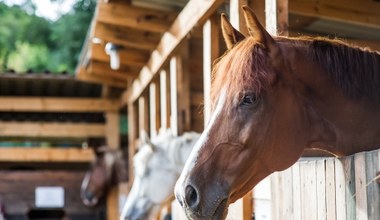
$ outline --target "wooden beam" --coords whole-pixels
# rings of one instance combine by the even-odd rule
[[[111,42],[115,44],[124,46],[134,48],[152,51],[158,43],[160,39],[158,34],[153,33],[149,32],[137,31],[133,29],[120,26],[112,25],[108,25],[104,23],[99,22],[95,24],[93,37],[100,39],[104,42]]]
[[[148,60],[148,54],[145,52],[140,50],[132,49],[122,48],[119,50],[120,64],[126,66],[131,66],[142,67]],[[90,59],[92,59],[101,61],[109,63],[110,61],[110,56],[106,54],[105,49],[104,50],[105,46],[104,44],[97,44],[91,43],[90,47],[91,49],[90,55]]]
[[[29,97],[13,97],[0,96],[0,111],[13,112],[96,112],[113,111],[119,109],[119,100],[104,99],[98,98],[51,98]]]
[[[170,12],[165,12],[157,10],[150,9],[138,7],[134,7],[125,2],[111,3],[106,4],[99,2],[98,4],[96,20],[99,22],[127,27],[154,32],[163,33],[168,29],[170,24],[174,19],[176,17],[176,13]]]
[[[174,135],[178,135],[179,131],[178,130],[178,123],[179,125],[178,118],[178,111],[179,113],[178,104],[178,96],[177,89],[178,91],[177,84],[177,65],[178,59],[181,59],[177,56],[173,56],[170,61],[170,113],[171,111],[170,118],[170,127],[173,134]]]
[[[137,120],[138,114],[138,109],[136,105],[137,104],[131,103],[129,104],[128,105],[128,156],[129,160],[128,161],[129,181],[129,188],[131,188],[133,182],[134,176],[133,162],[133,158],[136,152],[137,147],[136,144],[135,140],[137,139],[138,131],[138,118]]]
[[[79,80],[95,83],[100,84],[121,88],[126,88],[127,86],[128,85],[124,82],[110,77],[101,76],[89,73],[86,69],[80,66],[79,66],[76,71],[76,78]]]
[[[211,100],[210,96],[211,92],[211,83],[212,69],[212,65],[215,59],[219,57],[219,28],[218,21],[219,17],[215,14],[208,19],[203,27],[203,87],[204,97],[203,101],[204,105],[204,114],[203,112],[204,120],[204,125],[206,126],[210,118],[211,114]]]
[[[105,137],[105,125],[96,123],[59,123],[55,122],[51,123],[49,122],[43,123],[35,122],[0,122],[0,137],[40,137],[63,138],[76,138],[99,137]]]
[[[266,28],[266,30],[272,35],[278,36],[276,35],[288,36],[288,0],[266,0],[265,3]]]
[[[0,161],[3,162],[89,162],[93,161],[94,157],[93,150],[91,149],[69,148],[37,148],[13,147],[11,148],[0,148]]]
[[[334,20],[362,25],[375,27],[380,28],[380,6],[379,2],[371,0],[352,0],[348,1],[340,0],[293,0],[289,2],[289,12],[296,14],[322,18]]]
[[[106,77],[110,77],[122,81],[127,84],[127,82],[132,80],[139,74],[137,73],[130,72],[128,67],[122,66],[117,70],[114,70],[110,68],[110,66],[109,62],[91,61],[90,61],[88,69],[88,72],[91,74],[98,75]]]
[[[173,52],[181,43],[193,28],[198,25],[202,25],[209,16],[216,11],[216,9],[225,1],[221,0],[190,0],[188,3],[178,16],[171,26],[168,31],[164,33],[155,51],[153,51],[148,63],[140,72],[139,78],[134,81],[131,89],[129,89],[123,97],[122,103],[133,102],[137,100],[137,99],[148,85],[156,74],[160,71],[162,67],[169,59]]]

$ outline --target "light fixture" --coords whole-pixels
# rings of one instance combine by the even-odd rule
[[[120,68],[120,59],[119,54],[118,52],[121,47],[121,46],[114,44],[110,42],[108,42],[105,46],[105,50],[106,54],[110,56],[110,65],[111,69],[116,70]]]

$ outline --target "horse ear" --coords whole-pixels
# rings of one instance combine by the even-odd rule
[[[253,37],[259,42],[267,49],[270,50],[271,48],[275,43],[274,39],[271,36],[260,23],[257,18],[254,12],[248,6],[244,6],[242,7],[244,14],[249,34]]]
[[[225,14],[223,13],[222,12],[221,19],[221,23],[223,36],[228,49],[230,49],[237,43],[245,39],[245,36],[235,29],[228,20]]]
[[[144,144],[145,144],[151,147],[152,150],[155,151],[155,146],[151,141],[146,131],[145,130],[141,130],[141,138],[140,136],[141,140],[141,143]]]

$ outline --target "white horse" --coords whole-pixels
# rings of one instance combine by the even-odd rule
[[[158,135],[156,139],[152,141],[143,133],[140,147],[138,153],[134,156],[133,160],[135,175],[133,185],[121,214],[120,220],[132,220],[153,219],[158,213],[160,206],[171,198],[172,198],[175,184],[194,145],[199,138],[200,134],[193,132],[184,133],[184,135],[177,137],[168,132]]]

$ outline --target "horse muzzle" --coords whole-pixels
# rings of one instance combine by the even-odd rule
[[[194,220],[217,220],[224,219],[227,214],[229,201],[228,192],[226,189],[225,184],[218,182],[214,182],[210,184],[204,183],[198,184],[194,181],[187,180],[177,184],[175,191],[175,195],[178,201],[184,210],[188,218]]]

